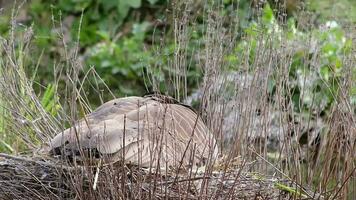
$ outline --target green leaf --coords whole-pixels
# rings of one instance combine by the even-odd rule
[[[45,92],[41,100],[41,104],[45,107],[51,102],[49,101],[52,101],[54,95],[55,89],[53,85],[51,84],[49,84],[45,91]]]
[[[324,66],[320,68],[320,73],[322,78],[326,81],[328,81],[330,76],[329,71],[329,67],[328,66]]]
[[[118,0],[117,8],[122,21],[127,15],[131,7],[132,8],[139,8],[141,5],[141,0]]]
[[[267,3],[264,8],[263,11],[263,15],[262,17],[263,23],[267,25],[268,24],[272,24],[273,20],[274,22],[274,17],[273,12],[269,4]]]
[[[135,8],[139,8],[141,5],[141,0],[124,0],[128,6],[129,5],[131,7]]]
[[[104,0],[99,3],[103,6],[103,8],[106,12],[116,7],[117,5],[117,0]]]
[[[153,5],[157,2],[159,1],[157,0],[146,0],[152,5]]]
[[[108,32],[106,31],[99,30],[95,32],[97,33],[96,34],[102,38],[103,39],[107,41],[111,40],[110,39],[110,36]]]
[[[11,153],[15,152],[13,148],[12,148],[10,144],[7,143],[1,139],[0,140],[0,147],[3,146],[7,148],[5,149],[8,149]]]
[[[335,67],[337,71],[340,71],[342,67],[342,62],[340,58],[336,58],[334,61]]]
[[[119,3],[117,8],[119,16],[120,16],[120,20],[123,20],[127,15],[130,8],[127,4],[123,3]]]
[[[345,54],[347,54],[351,53],[352,49],[352,44],[353,46],[352,41],[351,39],[347,39],[344,45],[343,50]]]
[[[144,22],[142,23],[137,23],[133,24],[132,33],[135,37],[136,38],[141,41],[138,42],[143,42],[145,35],[147,31],[150,26],[150,23],[148,22]]]

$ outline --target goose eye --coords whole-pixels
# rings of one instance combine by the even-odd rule
[[[115,101],[113,105],[117,105],[117,101],[116,103]]]

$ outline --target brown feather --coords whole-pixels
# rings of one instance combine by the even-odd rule
[[[210,156],[216,156],[217,152],[216,142],[213,135],[195,111],[188,107],[171,100],[168,102],[161,98],[162,96],[148,96],[144,97],[130,97],[115,99],[103,104],[75,125],[56,135],[50,142],[51,153],[55,155],[64,155],[72,156],[83,150],[96,150],[101,155],[98,157],[105,157],[107,162],[115,162],[121,160],[123,155],[125,156],[125,162],[143,166],[144,167],[155,167],[159,162],[161,166],[175,166],[183,162],[183,166],[188,165],[201,163]],[[194,162],[189,161],[194,148]]]

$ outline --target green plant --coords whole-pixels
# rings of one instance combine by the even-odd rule
[[[87,49],[86,56],[88,57],[87,64],[89,66],[94,66],[99,74],[103,74],[103,78],[110,87],[117,93],[130,95],[144,93],[145,89],[143,83],[143,79],[145,68],[152,64],[153,60],[152,52],[148,51],[145,51],[144,46],[145,35],[149,28],[151,23],[145,22],[138,24],[134,24],[133,29],[130,35],[124,37],[118,41],[116,41],[110,37],[108,32],[98,31],[97,33],[103,41]]]
[[[286,26],[279,25],[274,16],[271,8],[267,4],[264,8],[260,23],[252,22],[249,27],[245,30],[245,40],[240,42],[236,47],[233,54],[227,55],[226,58],[232,70],[241,70],[242,66],[255,66],[255,61],[256,53],[261,46],[269,45],[273,48],[277,49],[276,53],[283,43],[287,43],[295,47],[295,49],[281,49],[281,51],[286,51],[290,53],[291,63],[289,69],[289,76],[287,92],[291,92],[290,96],[293,102],[294,110],[300,113],[319,113],[328,112],[333,104],[337,99],[340,86],[340,80],[343,70],[343,61],[351,54],[352,43],[351,39],[346,38],[344,31],[335,21],[329,21],[325,23],[324,28],[310,30],[310,32],[304,32],[297,29],[294,18],[289,19]],[[276,80],[269,79],[268,93],[273,93],[275,89]],[[317,63],[315,60],[316,56],[321,56]],[[246,65],[244,57],[249,57]],[[262,38],[260,32],[266,33]],[[253,71],[254,69],[249,67],[248,70]],[[354,94],[350,96],[354,100]],[[355,91],[354,87],[350,90]]]
[[[58,103],[56,95],[56,89],[54,85],[50,84],[49,84],[46,89],[41,99],[41,103],[46,112],[50,114],[55,117],[58,113],[61,107]]]

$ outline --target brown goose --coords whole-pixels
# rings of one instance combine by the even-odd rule
[[[193,109],[176,101],[170,97],[156,94],[143,97],[128,97],[115,99],[105,103],[81,120],[73,127],[69,128],[55,136],[50,142],[50,153],[53,155],[64,155],[71,158],[75,157],[88,156],[98,159],[103,158],[104,163],[120,161],[124,155],[125,162],[144,167],[156,167],[158,163],[160,167],[164,168],[168,166],[176,166],[182,162],[182,166],[203,164],[207,158],[215,157],[217,153],[216,141],[213,135],[209,130],[201,119]]]

